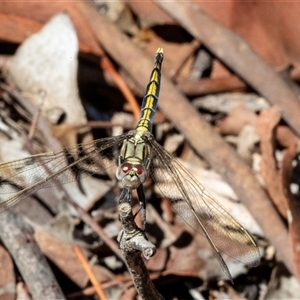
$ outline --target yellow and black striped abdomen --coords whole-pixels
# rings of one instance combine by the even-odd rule
[[[157,107],[158,100],[160,87],[161,69],[163,58],[163,48],[158,48],[155,59],[155,66],[151,74],[149,82],[147,86],[146,93],[143,99],[140,118],[136,130],[137,132],[141,132],[150,131],[151,133],[154,118]]]

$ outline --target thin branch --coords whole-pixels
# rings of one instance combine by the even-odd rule
[[[260,140],[261,157],[261,174],[264,180],[268,191],[276,207],[282,216],[287,220],[287,211],[288,205],[284,190],[280,181],[280,176],[277,167],[277,162],[275,158],[275,144],[274,146],[275,129],[281,119],[281,115],[277,107],[274,106],[270,108],[261,112],[256,125],[256,131],[258,135]],[[283,244],[282,247],[286,247]],[[266,215],[268,213],[265,211]]]
[[[100,283],[97,280],[93,271],[79,246],[75,245],[76,246],[73,246],[74,251],[80,261],[95,289],[98,295],[101,300],[107,300],[106,296],[102,288]]]
[[[142,299],[163,299],[161,295],[157,291],[151,280],[150,281],[149,273],[141,256],[141,252],[145,258],[148,259],[155,254],[156,249],[154,245],[150,242],[147,239],[144,232],[135,224],[131,206],[127,203],[122,203],[118,206],[121,223],[122,221],[123,228],[118,237],[118,241],[124,257],[126,264],[131,275],[135,286],[139,294]]]
[[[246,89],[247,85],[236,76],[229,76],[231,77],[213,78],[203,78],[199,80],[186,80],[178,82],[177,86],[184,94],[191,97],[192,96],[207,95],[205,94],[216,93],[234,91],[242,91]]]
[[[28,287],[33,299],[65,299],[65,298],[57,282],[47,261],[36,242],[33,236],[33,230],[29,224],[24,222],[23,218],[10,210],[8,210],[0,214],[0,238],[13,257],[16,264],[20,272]]]

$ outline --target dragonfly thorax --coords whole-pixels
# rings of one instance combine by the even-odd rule
[[[137,188],[147,179],[148,175],[147,169],[142,165],[140,164],[132,164],[127,162],[123,162],[120,166],[119,165],[116,171],[116,176],[118,180],[120,180],[124,188],[135,189]]]
[[[148,171],[151,163],[152,153],[151,149],[149,145],[144,139],[144,137],[147,133],[136,132],[131,135],[124,142],[121,149],[118,163],[118,167],[116,171],[116,176],[118,180],[120,180],[124,188],[133,189],[137,189],[141,184],[145,182],[148,176]]]

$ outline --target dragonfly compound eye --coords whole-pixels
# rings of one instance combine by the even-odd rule
[[[139,177],[141,182],[144,182],[146,180],[147,176],[147,171],[143,165],[135,165],[134,164],[133,169],[135,172]]]
[[[116,176],[118,180],[120,180],[132,169],[132,165],[128,163],[124,163],[122,164],[117,168],[116,172]]]
[[[121,168],[122,172],[127,173],[132,169],[132,165],[128,163],[125,163],[121,165]]]

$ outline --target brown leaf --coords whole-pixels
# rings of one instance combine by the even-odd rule
[[[261,162],[261,174],[265,181],[266,187],[274,203],[283,217],[287,218],[287,200],[284,194],[283,188],[281,184],[279,174],[277,169],[277,165],[274,154],[275,150],[274,141],[275,143],[275,128],[278,124],[280,120],[281,115],[277,107],[275,105],[269,109],[262,112],[259,117],[256,126],[257,132],[260,138],[260,145],[262,157]]]
[[[292,132],[288,126],[279,125],[276,129],[276,139],[281,146],[285,147],[289,147],[299,143],[299,138]]]
[[[227,135],[229,134],[234,135],[238,135],[241,131],[245,125],[251,125],[255,126],[257,120],[257,116],[256,115],[252,110],[242,107],[237,106],[239,107],[234,108],[228,115],[228,116],[221,120],[217,122],[217,126],[219,130],[220,133],[223,134]]]
[[[165,267],[168,255],[167,250],[162,248],[157,248],[155,255],[147,262],[147,267],[149,271],[154,272],[158,272],[162,271]]]
[[[164,272],[161,274],[164,276],[172,274],[173,275],[184,276],[199,277],[199,274],[203,275],[203,279],[208,279],[210,271],[209,270],[209,265],[205,260],[200,258],[200,254],[202,251],[206,251],[211,252],[207,249],[205,250],[205,244],[203,244],[203,240],[199,243],[199,237],[193,239],[189,244],[182,247],[171,247],[170,256],[165,268]]]
[[[65,242],[61,240],[56,238],[42,229],[37,229],[35,232],[35,237],[38,244],[44,254],[64,273],[73,281],[82,288],[87,284],[88,278],[75,253],[71,244]]]

